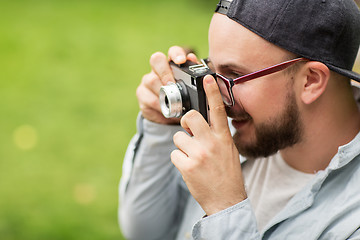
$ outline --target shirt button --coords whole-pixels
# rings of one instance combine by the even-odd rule
[[[192,238],[191,237],[191,234],[188,232],[185,233],[185,238],[188,239]]]

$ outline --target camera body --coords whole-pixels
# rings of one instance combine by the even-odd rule
[[[203,86],[203,80],[206,75],[215,75],[208,67],[204,60],[201,60],[202,64],[197,64],[188,60],[185,64],[178,65],[173,62],[169,62],[175,79],[175,83],[170,83],[166,86],[162,86],[160,90],[159,97],[162,114],[167,118],[171,118],[175,117],[179,118],[191,109],[198,110],[209,123],[209,109],[207,100]]]

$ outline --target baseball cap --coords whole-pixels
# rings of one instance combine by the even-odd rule
[[[360,74],[352,71],[360,43],[360,12],[358,7],[353,0],[220,0],[215,11],[226,15],[230,18],[268,41],[293,53],[306,58],[324,63],[329,69],[356,81],[360,82]]]

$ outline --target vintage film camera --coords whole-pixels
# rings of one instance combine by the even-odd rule
[[[203,78],[207,75],[215,75],[208,67],[205,60],[201,60],[202,64],[198,64],[188,61],[180,66],[170,61],[170,65],[174,74],[175,82],[161,87],[159,95],[161,110],[163,115],[167,118],[178,118],[182,116],[191,109],[198,110],[209,123],[209,109],[207,100],[203,86]]]

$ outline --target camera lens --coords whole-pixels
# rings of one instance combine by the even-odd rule
[[[167,96],[165,96],[165,104],[168,109],[169,107],[169,101]]]
[[[183,115],[183,111],[185,111],[184,104],[185,102],[185,106],[188,105],[188,96],[186,87],[184,83],[180,80],[175,83],[170,83],[166,86],[162,86],[160,89],[159,97],[161,110],[163,115],[167,118],[180,117]]]
[[[175,83],[170,83],[166,86],[161,86],[159,95],[160,101],[160,105],[162,113],[166,118],[179,117],[181,116],[182,110],[182,103],[181,94],[179,89]]]

